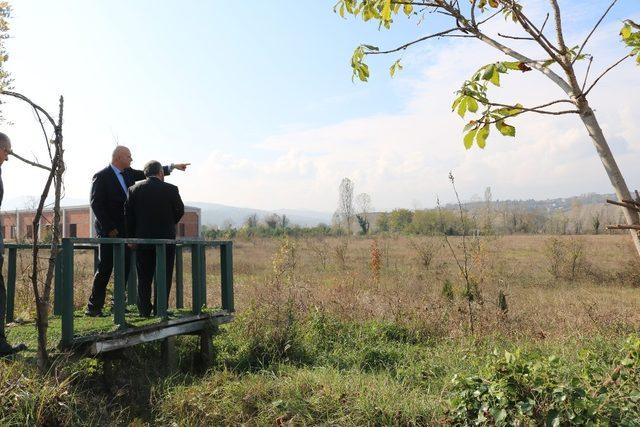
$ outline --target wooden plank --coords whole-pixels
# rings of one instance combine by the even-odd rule
[[[158,340],[177,335],[187,334],[193,332],[209,328],[213,325],[230,321],[233,317],[229,316],[226,318],[220,318],[204,319],[199,321],[167,327],[154,331],[138,333],[126,337],[94,342],[89,349],[90,354],[94,355]]]
[[[176,294],[176,308],[181,310],[184,306],[183,287],[183,250],[181,246],[176,246],[175,253],[176,258],[175,261],[175,272]]]
[[[6,295],[6,322],[9,323],[14,320],[14,306],[15,302],[16,282],[16,271],[17,253],[17,249],[10,247],[9,250],[8,267]]]
[[[172,374],[176,371],[177,365],[176,340],[176,336],[170,336],[161,341],[161,367],[164,375],[168,376]]]
[[[633,204],[622,202],[615,201],[613,200],[607,199],[606,201],[607,203],[623,207],[633,210],[638,211],[640,211],[640,208],[636,206]]]
[[[132,334],[155,331],[167,327],[203,320],[215,318],[224,318],[231,317],[226,311],[218,311],[213,313],[208,313],[197,315],[193,315],[185,316],[148,325],[102,333],[76,337],[74,340],[74,346],[79,346],[96,341],[125,337]],[[227,323],[227,321],[222,321],[221,323]]]
[[[606,228],[612,230],[640,230],[640,224],[635,224],[631,225],[607,225]]]
[[[74,282],[74,253],[73,242],[67,238],[62,238],[62,245],[63,269],[63,293],[62,324],[62,335],[60,344],[63,349],[73,344],[73,325],[74,321],[73,316],[73,311],[74,307],[73,303],[74,294],[73,290]]]

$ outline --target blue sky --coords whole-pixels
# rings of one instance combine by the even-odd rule
[[[66,194],[76,199],[87,198],[92,173],[107,165],[116,140],[132,149],[135,166],[141,167],[146,160],[191,161],[193,167],[185,174],[176,173],[170,180],[180,186],[184,199],[269,209],[304,208],[326,211],[335,209],[338,183],[345,175],[355,180],[356,192],[369,192],[377,209],[433,206],[436,194],[449,201],[446,173],[453,169],[467,198],[491,185],[497,198],[557,197],[592,191],[609,191],[608,183],[577,119],[521,123],[529,137],[515,143],[496,138],[484,152],[464,152],[459,133],[463,123],[448,111],[453,94],[463,79],[482,65],[502,57],[466,40],[440,41],[414,49],[404,55],[405,70],[396,79],[389,79],[387,68],[399,55],[370,60],[373,75],[369,84],[351,83],[349,60],[354,47],[361,42],[391,47],[447,24],[438,16],[421,25],[403,20],[390,31],[379,31],[375,25],[341,19],[332,11],[333,3],[320,1],[231,2],[215,1],[72,1],[14,0],[8,67],[15,79],[15,88],[53,111],[59,94],[66,95],[65,141],[68,164]],[[622,156],[621,163],[630,181],[640,179],[630,166],[637,162],[639,113],[632,109],[609,107],[611,96],[637,95],[640,70],[628,63],[594,100],[602,104],[604,126],[614,128],[610,141]],[[16,152],[43,157],[39,131],[30,112],[10,102],[4,106],[12,125],[4,127],[13,139]],[[605,64],[623,51],[616,37],[622,17],[639,17],[640,7],[636,0],[620,0],[593,45]],[[37,194],[44,176],[12,161],[3,168],[7,199]],[[566,22],[576,41],[608,2],[565,0]],[[512,90],[520,90],[524,99],[557,92],[543,80],[533,78]],[[532,1],[532,14],[541,15],[546,2]]]

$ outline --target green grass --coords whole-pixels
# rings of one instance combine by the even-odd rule
[[[582,340],[554,340],[507,339],[499,335],[488,335],[481,339],[464,338],[452,339],[427,334],[419,328],[386,321],[345,321],[318,313],[310,315],[293,314],[269,317],[259,309],[241,314],[233,323],[222,327],[214,340],[216,351],[212,369],[203,375],[198,372],[193,360],[197,345],[196,337],[178,337],[179,372],[170,378],[162,379],[158,343],[146,344],[128,350],[118,359],[107,363],[98,359],[75,359],[59,353],[50,373],[41,377],[36,371],[24,355],[9,363],[0,363],[0,378],[7,378],[0,386],[0,395],[15,396],[12,405],[0,410],[0,425],[38,424],[99,425],[138,423],[152,425],[227,425],[243,423],[250,425],[271,425],[287,421],[295,425],[438,425],[448,417],[449,400],[455,391],[452,381],[454,375],[464,378],[480,375],[492,366],[493,351],[521,351],[530,361],[545,360],[553,353],[560,361],[555,374],[560,380],[579,377],[587,371],[596,378],[610,372],[620,357],[625,338],[618,336],[595,336]],[[78,328],[110,327],[110,318],[94,319],[78,318]],[[11,326],[11,336],[16,338],[18,332],[34,334],[33,325]],[[24,402],[18,395],[30,396]]]
[[[78,310],[74,312],[74,335],[76,338],[87,337],[102,333],[118,331],[118,325],[114,324],[113,315],[110,311],[105,311],[107,317],[91,317],[85,316],[83,310]],[[25,343],[28,349],[22,353],[27,357],[35,357],[37,345],[37,334],[35,321],[26,321],[28,322],[12,323],[7,326],[7,337],[10,343]],[[162,320],[156,317],[150,318],[140,317],[135,306],[128,306],[129,311],[126,315],[126,320],[129,327],[134,328],[160,323]],[[54,352],[60,340],[62,332],[61,327],[61,316],[51,316],[49,320],[48,337],[49,349]],[[191,315],[190,309],[182,309],[178,310],[171,310],[170,320],[181,317]],[[203,309],[203,313],[214,312],[218,310],[214,308]]]

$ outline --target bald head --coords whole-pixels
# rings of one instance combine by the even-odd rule
[[[7,160],[9,155],[12,151],[11,146],[11,142],[9,138],[6,134],[2,133],[0,133],[0,165],[1,165]]]
[[[129,167],[130,167],[132,160],[131,153],[128,147],[122,146],[117,146],[114,150],[112,154],[112,164],[121,171]]]

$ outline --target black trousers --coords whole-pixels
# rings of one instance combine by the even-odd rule
[[[94,277],[92,291],[88,305],[88,309],[93,311],[102,310],[105,303],[106,289],[112,273],[113,267],[113,244],[99,244],[99,261],[97,270]],[[125,281],[128,281],[130,269],[130,264],[131,252],[128,246],[125,244]]]
[[[2,270],[4,258],[3,253],[0,252],[0,343],[6,342],[5,330],[6,312],[7,305],[6,290],[4,279],[2,274]],[[2,244],[2,251],[4,248]],[[0,234],[0,240],[2,237]]]
[[[138,294],[137,301],[138,308],[141,315],[149,315],[156,306],[151,304],[152,288],[156,265],[156,254],[155,245],[139,245],[137,249]],[[167,308],[169,298],[172,280],[175,258],[175,245],[166,245],[166,273],[167,295]],[[154,293],[154,303],[157,298],[157,289]]]

